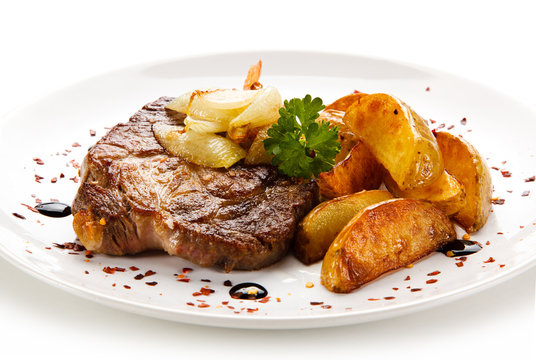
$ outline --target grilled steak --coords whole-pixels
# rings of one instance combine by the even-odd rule
[[[128,123],[118,124],[91,149],[84,160],[81,171],[81,184],[73,204],[73,226],[77,235],[88,250],[113,255],[133,254],[152,249],[162,249],[170,254],[179,256],[202,266],[223,266],[227,272],[233,269],[256,269],[272,264],[286,254],[299,221],[317,203],[318,191],[315,182],[301,182],[279,175],[275,167],[263,165],[255,166],[235,165],[228,169],[214,169],[193,164],[171,155],[158,143],[153,134],[152,123],[159,122],[174,124],[182,123],[184,115],[168,113],[163,107],[172,99],[163,97],[145,106],[132,117]]]

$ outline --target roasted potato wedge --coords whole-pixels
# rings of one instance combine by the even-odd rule
[[[376,158],[384,167],[402,190],[427,186],[437,180],[443,171],[443,160],[435,138],[424,120],[408,106],[392,96],[384,94],[371,94],[359,98],[348,110],[343,120],[351,129],[369,148]]]
[[[376,190],[371,190],[340,197],[320,204],[316,207],[303,219],[299,225],[294,248],[295,255],[299,260],[305,264],[310,264],[322,259],[334,239],[341,230],[355,215],[368,206],[393,198],[393,197],[388,191]]]
[[[338,99],[332,103],[326,106],[324,110],[335,110],[339,111],[346,112],[351,105],[356,101],[363,97],[364,96],[369,95],[365,93],[353,93],[342,97]]]
[[[397,197],[407,198],[428,201],[432,203],[442,210],[448,215],[452,215],[460,210],[464,204],[465,198],[465,193],[463,185],[445,170],[444,170],[440,177],[433,183],[425,187],[406,190],[401,190],[396,183],[388,173],[385,174],[384,182],[388,190]]]
[[[436,136],[439,146],[442,152],[446,170],[451,174],[464,186],[466,194],[465,200],[461,209],[453,217],[468,233],[475,232],[484,226],[489,216],[491,208],[492,186],[491,176],[488,168],[484,160],[475,148],[465,140],[459,137],[446,132],[438,132]]]
[[[327,199],[336,198],[341,196],[355,193],[364,190],[368,190],[377,189],[381,185],[384,172],[383,168],[377,161],[365,144],[360,141],[358,141],[346,158],[335,165],[330,171],[319,174],[316,180],[322,196]]]
[[[328,290],[339,293],[348,293],[373,280],[385,273],[410,264],[431,253],[439,247],[456,238],[456,233],[453,225],[447,216],[440,210],[430,203],[411,199],[392,199],[366,208],[352,219],[341,231],[330,247],[324,258],[321,273],[321,282]]]

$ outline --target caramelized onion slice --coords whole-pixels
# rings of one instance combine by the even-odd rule
[[[216,168],[223,167],[227,168],[246,156],[246,151],[238,145],[224,137],[209,133],[201,133],[194,131],[190,131],[184,132],[184,127],[157,123],[153,125],[153,131],[157,140],[168,152],[185,160],[196,164]]]
[[[217,89],[211,89],[209,90],[199,90],[185,93],[176,98],[166,106],[166,108],[187,114],[187,115],[196,119],[215,121],[229,121],[235,118],[251,104],[260,93],[256,90],[245,90]]]
[[[279,117],[279,110],[282,105],[282,100],[279,91],[275,88],[270,86],[258,91],[260,92],[255,99],[242,113],[232,120],[229,124],[228,134],[230,138],[238,142],[247,139],[248,135],[252,129],[256,129],[276,122]]]
[[[186,125],[185,130],[188,131],[195,131],[199,133],[213,133],[226,132],[228,128],[228,121],[220,121],[198,120],[187,116],[184,120],[184,124]]]

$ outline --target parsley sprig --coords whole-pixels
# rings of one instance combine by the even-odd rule
[[[279,167],[279,171],[289,176],[309,179],[312,175],[317,176],[321,173],[329,170],[333,167],[335,156],[339,153],[341,146],[338,140],[338,126],[331,127],[328,121],[315,122],[324,106],[320,98],[313,98],[307,94],[303,99],[295,98],[284,101],[284,107],[279,109],[280,118],[267,132],[269,138],[264,140],[264,146],[269,156],[273,154],[272,164]]]

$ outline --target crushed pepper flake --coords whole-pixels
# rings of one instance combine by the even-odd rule
[[[524,180],[526,182],[532,182],[536,181],[536,176],[532,176]]]
[[[323,302],[317,302],[311,301],[310,304],[311,305],[313,306],[322,305],[325,303]]]
[[[489,257],[488,260],[484,261],[484,263],[491,263],[495,262],[495,259],[493,257]]]
[[[13,212],[12,215],[20,219],[24,220],[27,218],[22,215],[15,212]]]
[[[512,173],[506,170],[502,170],[500,171],[503,177],[511,177],[512,175]]]
[[[159,283],[155,281],[151,281],[153,282],[145,282],[146,285],[151,286],[155,286]]]
[[[426,281],[426,284],[432,284],[437,282],[439,280],[435,279],[430,279]]]
[[[422,288],[413,288],[409,291],[414,292],[422,291]]]
[[[383,298],[386,300],[393,300],[397,298],[393,296],[392,296],[388,296]]]
[[[457,262],[455,263],[457,267],[463,267],[464,265],[465,264],[461,261],[459,262]]]
[[[505,203],[505,199],[497,198],[498,199],[493,199],[492,202],[494,205],[503,205]]]
[[[200,303],[199,305],[198,303],[198,308],[205,308],[210,307],[210,305],[205,303]]]
[[[435,270],[437,271],[434,271],[430,273],[427,274],[427,276],[435,276],[440,274],[442,272]]]
[[[525,190],[527,191],[523,191],[521,195],[523,197],[529,196],[530,192],[529,190]]]

